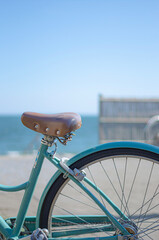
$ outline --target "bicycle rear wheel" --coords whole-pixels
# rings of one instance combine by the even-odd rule
[[[114,216],[124,225],[131,234],[135,236],[134,239],[158,239],[159,231],[159,156],[155,153],[144,150],[131,148],[115,148],[97,152],[80,159],[71,166],[72,169],[76,168],[85,170],[87,177],[107,195],[121,210],[129,219],[130,221],[123,220],[109,205],[97,191],[91,190],[92,192],[111,213]],[[40,227],[44,228],[48,228],[54,238],[59,237],[79,238],[90,237],[105,237],[120,234],[119,230],[114,226],[110,222],[99,207],[71,180],[63,178],[63,174],[61,174],[51,187],[47,194],[41,210],[40,219]],[[91,187],[87,186],[89,190]]]

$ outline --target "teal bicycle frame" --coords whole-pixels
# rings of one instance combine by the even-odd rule
[[[0,217],[0,231],[6,238],[13,239],[18,239],[24,222],[26,217],[27,212],[36,184],[44,159],[47,158],[58,170],[54,175],[46,187],[42,195],[39,205],[36,218],[36,228],[39,227],[39,222],[41,207],[47,192],[49,188],[53,183],[58,176],[62,173],[66,174],[67,172],[69,178],[88,194],[88,195],[102,210],[105,215],[100,217],[102,218],[104,217],[110,225],[104,227],[105,230],[110,231],[115,227],[118,228],[123,235],[130,235],[126,229],[117,221],[100,201],[86,188],[82,182],[78,180],[73,176],[69,174],[60,164],[60,160],[48,152],[48,146],[42,142],[30,175],[29,181],[20,185],[16,186],[9,187],[9,186],[0,185],[0,190],[10,192],[25,190],[23,198],[17,215],[15,224],[12,229],[2,217]],[[159,148],[149,145],[141,143],[123,142],[117,143],[110,143],[101,145],[95,148],[90,149],[82,153],[77,155],[68,161],[67,165],[70,166],[74,162],[83,157],[95,152],[105,149],[109,149],[117,147],[126,147],[137,148],[147,150],[159,154]],[[88,183],[93,189],[100,193],[103,198],[107,201],[116,212],[120,216],[125,220],[129,220],[120,210],[107,196],[104,192],[103,192],[85,176],[83,181]],[[115,240],[119,239],[117,235],[110,237],[99,237],[99,239]],[[93,228],[89,230],[87,229],[81,231],[92,232],[98,229]],[[99,218],[99,216],[84,216],[88,218]],[[71,221],[73,221],[73,216],[66,216],[66,218],[72,217]],[[58,238],[60,236],[60,232],[59,234]]]

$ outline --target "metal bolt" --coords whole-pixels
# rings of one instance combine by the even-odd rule
[[[48,229],[45,228],[41,230],[46,234],[47,238],[49,236],[49,232]]]
[[[59,135],[60,133],[59,129],[58,131],[57,129],[56,134]]]
[[[48,132],[49,130],[49,128],[45,128],[47,129],[44,131]]]
[[[39,127],[37,123],[35,126],[35,130],[36,129]]]

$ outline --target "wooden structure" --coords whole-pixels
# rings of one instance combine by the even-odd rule
[[[155,121],[155,130],[154,134],[152,134],[154,126],[150,129],[152,124],[148,123],[153,116],[159,115],[159,99],[131,99],[133,98],[125,99],[105,98],[102,96],[100,96],[99,103],[99,137],[100,143],[110,142],[113,141],[128,140],[133,141],[150,142],[152,143],[157,135],[157,133],[159,137],[159,121]],[[151,140],[146,132],[151,133]],[[146,129],[148,125],[149,129]],[[157,129],[156,127],[157,124]]]

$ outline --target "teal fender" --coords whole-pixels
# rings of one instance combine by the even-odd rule
[[[130,148],[146,150],[152,152],[159,154],[159,147],[143,143],[137,142],[112,142],[110,143],[103,144],[101,145],[97,145],[99,146],[87,150],[78,154],[73,157],[67,162],[68,166],[69,166],[80,159],[93,153],[104,150],[108,149],[121,148]],[[59,170],[53,175],[53,176],[48,183],[43,192],[41,198],[39,202],[39,204],[36,217],[36,227],[38,228],[39,226],[40,214],[42,206],[48,191],[52,185],[61,173]]]

